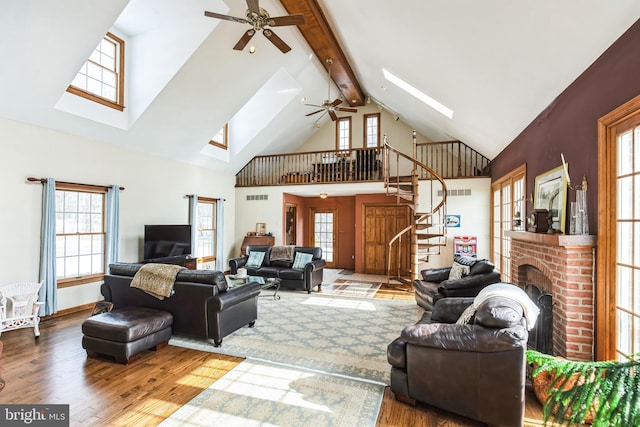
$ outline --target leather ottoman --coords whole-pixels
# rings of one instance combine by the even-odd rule
[[[141,307],[124,307],[110,312],[94,315],[83,322],[82,327],[83,336],[82,345],[89,356],[95,357],[101,354],[114,357],[117,362],[126,364],[140,357],[141,352],[148,349],[157,350],[167,345],[171,335],[171,326],[173,322],[172,314],[160,310]]]

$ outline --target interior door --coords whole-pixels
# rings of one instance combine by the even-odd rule
[[[313,209],[311,213],[312,215],[312,226],[313,246],[320,247],[322,248],[323,259],[325,259],[327,268],[335,268],[336,250],[336,238],[335,234],[336,214],[336,209],[321,210]]]
[[[405,206],[365,206],[364,212],[365,216],[363,235],[364,241],[364,274],[372,274],[385,275],[389,261],[388,243],[398,232],[409,225],[409,208]],[[410,236],[408,233],[403,241],[400,252],[392,251],[390,260],[392,267],[399,265],[401,270],[408,271],[410,267]]]

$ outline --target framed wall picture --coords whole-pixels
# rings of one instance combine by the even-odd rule
[[[567,184],[565,170],[562,165],[558,167],[539,175],[535,179],[535,188],[534,209],[548,209],[549,232],[559,232],[564,233],[565,227],[567,192]]]

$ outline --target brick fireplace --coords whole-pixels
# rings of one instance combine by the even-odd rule
[[[523,288],[534,285],[552,296],[553,304],[553,354],[575,360],[593,360],[594,348],[594,289],[595,277],[594,264],[595,258],[596,236],[580,235],[559,235],[513,231],[505,233],[511,238],[511,262],[512,282]]]

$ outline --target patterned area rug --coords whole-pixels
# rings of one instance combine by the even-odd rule
[[[259,316],[254,328],[242,328],[224,339],[221,347],[216,348],[210,341],[178,336],[172,338],[169,344],[248,358],[164,421],[161,426],[196,425],[237,426],[323,426],[332,427],[375,426],[385,386],[389,381],[390,367],[386,360],[386,346],[396,338],[404,327],[416,323],[423,310],[411,301],[348,298],[283,290],[279,301],[268,298],[259,298]]]
[[[380,283],[366,283],[354,281],[337,281],[329,286],[323,286],[322,290],[322,294],[353,297],[360,298],[373,298],[381,285]]]
[[[281,300],[269,298],[259,298],[258,319],[254,328],[244,327],[224,339],[221,347],[217,348],[209,341],[173,335],[170,344],[246,358],[272,362],[365,380],[388,384],[390,367],[386,359],[386,349],[388,344],[397,337],[405,326],[415,324],[423,311],[415,302],[378,299],[358,299],[290,291],[280,292]]]
[[[350,379],[332,375],[321,374],[301,369],[247,359],[173,414],[160,425],[166,427],[190,425],[195,426],[334,426],[338,427],[367,426],[375,425],[384,387],[380,385]]]

